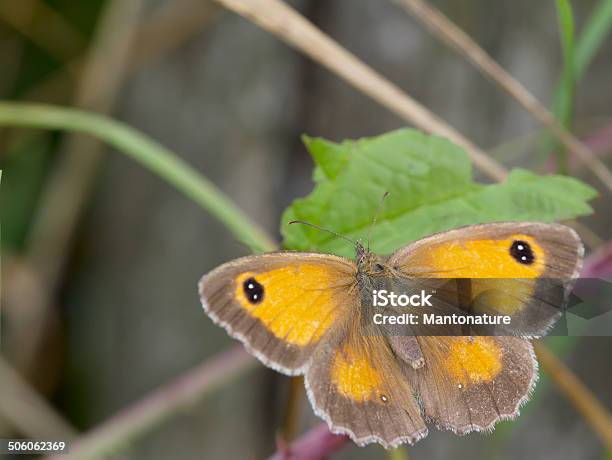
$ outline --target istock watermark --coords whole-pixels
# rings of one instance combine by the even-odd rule
[[[420,293],[411,295],[403,293],[399,294],[385,290],[373,290],[372,295],[372,305],[375,307],[384,307],[388,306],[399,307],[413,306],[418,307],[427,306],[431,307],[433,306],[430,300],[436,291],[432,291],[428,295],[425,290],[421,290]]]
[[[379,284],[365,296],[361,318],[367,335],[411,335],[415,336],[456,335],[464,336],[477,335],[500,335],[530,337],[537,337],[545,335],[584,336],[612,336],[612,283],[606,280],[587,278],[573,280],[549,278],[455,279],[435,279],[388,280]]]

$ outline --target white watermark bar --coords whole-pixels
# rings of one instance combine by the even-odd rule
[[[0,439],[0,455],[34,455],[38,454],[43,455],[60,454],[68,452],[69,445],[67,441],[63,440],[43,440],[21,439]]]
[[[571,336],[612,336],[612,283],[608,280],[589,278],[476,278],[472,279],[452,278],[441,278],[381,279],[374,282],[371,290],[362,296],[360,318],[364,335],[409,336],[471,336],[475,335],[537,337],[548,335]]]

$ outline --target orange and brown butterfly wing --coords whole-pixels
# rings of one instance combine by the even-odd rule
[[[426,419],[435,423],[438,428],[450,430],[461,435],[474,431],[491,431],[497,421],[516,418],[522,404],[528,400],[537,379],[537,363],[530,341],[517,337],[499,337],[477,336],[473,337],[453,336],[441,336],[437,337],[417,337],[426,364],[418,369],[405,365],[403,371],[419,396]]]
[[[561,315],[572,287],[582,265],[583,247],[578,235],[569,227],[557,224],[507,222],[469,226],[434,235],[418,241],[396,252],[389,260],[389,264],[397,268],[406,276],[412,278],[432,278],[448,280],[440,294],[446,289],[456,305],[475,313],[511,316],[511,324],[504,335],[514,335],[528,337],[543,335]]]
[[[377,442],[387,448],[407,442],[411,444],[426,436],[428,432],[415,397],[415,391],[402,372],[384,336],[364,336],[359,329],[358,313],[343,325],[343,330],[335,331],[334,338],[317,349],[305,376],[305,382],[309,398],[316,414],[326,420],[332,432],[349,435],[353,441],[359,445]]]
[[[515,320],[540,319],[540,308],[546,310],[546,300],[537,297],[540,279],[558,280],[564,291],[569,290],[580,268],[583,250],[579,239],[573,230],[561,225],[532,223],[503,223],[480,225],[454,230],[429,237],[403,248],[389,259],[389,264],[400,269],[407,277],[452,278],[467,280],[471,285],[469,291],[475,298],[488,289],[497,292],[510,292],[509,298],[492,297],[489,301],[492,309],[501,308]],[[425,417],[440,427],[462,434],[472,431],[491,430],[497,421],[517,416],[520,407],[528,398],[537,378],[537,364],[530,341],[519,337],[477,336],[473,337],[453,336],[417,336],[425,364],[417,369],[403,362],[402,369],[422,402]],[[539,331],[547,327],[548,317],[534,329]],[[500,299],[509,302],[496,305]],[[533,278],[533,283],[524,282]]]
[[[351,289],[355,282],[355,265],[348,260],[331,255],[283,252],[241,258],[227,263],[208,273],[201,279],[199,287],[201,300],[204,308],[213,321],[225,328],[230,335],[242,341],[248,349],[266,365],[286,374],[293,375],[303,373],[316,347],[330,332],[342,317],[347,315],[351,302]]]
[[[238,339],[265,364],[287,374],[305,373],[305,382],[314,411],[327,421],[332,432],[348,434],[358,445],[377,441],[387,447],[402,442],[413,442],[426,435],[427,431],[411,387],[394,358],[385,338],[364,336],[359,329],[361,310],[356,286],[355,265],[347,260],[330,255],[295,253],[275,253],[258,256],[246,257],[225,264],[203,277],[200,283],[200,292],[203,305],[210,317]]]

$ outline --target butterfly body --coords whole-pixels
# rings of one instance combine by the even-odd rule
[[[287,375],[304,375],[307,392],[315,413],[326,420],[332,432],[346,433],[359,445],[377,442],[388,448],[404,442],[414,443],[427,434],[426,421],[459,434],[491,429],[498,420],[515,417],[532,390],[538,374],[531,343],[522,336],[540,336],[555,320],[581,265],[582,245],[573,230],[558,224],[522,223],[494,223],[462,228],[427,237],[403,248],[388,258],[379,257],[357,242],[355,261],[327,254],[284,252],[245,257],[226,263],[201,278],[200,295],[205,311],[265,364]],[[384,290],[411,295],[425,288],[439,293],[432,307],[410,306],[407,312],[439,311],[449,309],[460,313],[502,311],[518,323],[516,336],[473,335],[460,326],[403,325],[391,330],[372,321],[374,292]]]

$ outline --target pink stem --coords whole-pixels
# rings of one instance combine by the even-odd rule
[[[348,443],[349,437],[342,435],[338,435],[331,433],[325,423],[321,423],[313,428],[291,444],[279,444],[277,452],[268,460],[321,460],[338,451]]]
[[[605,278],[612,277],[612,242],[608,242],[588,257],[585,260],[583,268],[581,272],[581,277],[586,278]]]

